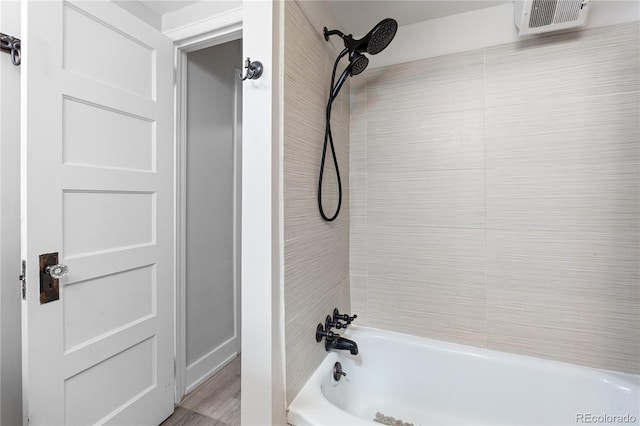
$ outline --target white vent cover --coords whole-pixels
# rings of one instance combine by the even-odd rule
[[[519,35],[537,34],[547,32],[582,26],[585,24],[589,9],[589,0],[514,0],[514,7],[515,21],[519,31]]]

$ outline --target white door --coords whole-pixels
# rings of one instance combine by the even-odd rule
[[[169,39],[110,2],[23,1],[23,60],[22,64],[23,102],[22,142],[23,168],[23,254],[27,262],[27,293],[23,308],[23,338],[25,410],[32,425],[88,424],[156,425],[173,412],[173,242],[172,45]],[[59,263],[68,265],[68,274],[59,280],[59,300],[40,304],[39,254],[59,252]]]

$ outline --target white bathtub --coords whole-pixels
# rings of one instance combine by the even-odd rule
[[[359,355],[355,356],[343,352],[330,352],[288,408],[288,422],[294,426],[315,425],[381,425],[373,421],[377,412],[414,425],[567,425],[594,424],[638,424],[640,416],[640,376],[618,373],[427,339],[363,327],[354,327],[345,334],[359,345]],[[340,361],[347,376],[336,382],[331,375],[335,361]]]

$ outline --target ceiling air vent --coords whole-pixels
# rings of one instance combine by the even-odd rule
[[[514,7],[515,21],[519,31],[519,36],[523,35],[536,34],[582,26],[585,24],[589,9],[589,0],[514,0]]]

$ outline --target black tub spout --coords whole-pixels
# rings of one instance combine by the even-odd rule
[[[325,343],[325,347],[328,352],[330,349],[341,350],[348,350],[351,355],[358,355],[358,348],[357,343],[349,339],[343,337],[337,336],[332,339],[327,338]]]

